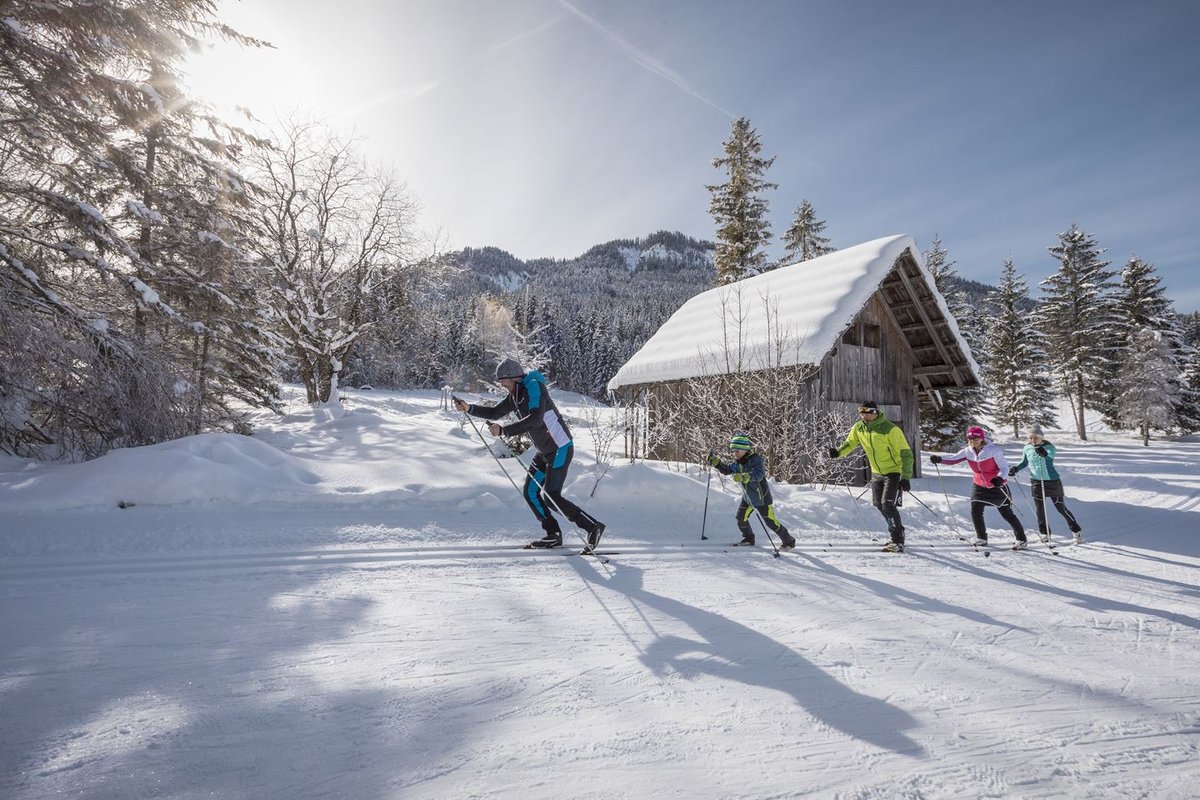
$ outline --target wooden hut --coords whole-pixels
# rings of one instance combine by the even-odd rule
[[[890,419],[902,427],[920,464],[919,401],[938,402],[938,390],[979,385],[979,368],[910,236],[901,235],[879,239],[703,292],[686,302],[613,377],[608,388],[631,405],[643,407],[650,430],[631,434],[655,442],[640,455],[671,460],[686,459],[682,443],[653,435],[654,420],[662,418],[685,384],[717,379],[734,370],[802,370],[786,397],[761,398],[796,416],[815,410],[833,412],[851,420],[861,400],[874,399]],[[806,480],[802,470],[797,474],[779,476],[792,480]],[[639,452],[639,442],[629,441],[630,453]],[[845,434],[824,431],[823,438]]]

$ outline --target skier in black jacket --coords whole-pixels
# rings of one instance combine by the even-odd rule
[[[459,411],[490,420],[489,430],[494,436],[528,434],[538,452],[529,466],[523,492],[524,497],[545,532],[544,537],[529,544],[532,548],[553,548],[562,546],[561,526],[550,511],[556,508],[572,522],[587,532],[587,551],[593,550],[598,544],[606,526],[561,495],[562,490],[573,455],[573,442],[569,429],[550,396],[544,376],[538,371],[526,372],[516,360],[507,357],[497,366],[496,377],[509,393],[507,397],[494,406],[480,406],[455,398],[454,403]],[[508,425],[500,425],[494,421],[515,413],[519,419]],[[544,497],[551,500],[549,507],[544,502]]]

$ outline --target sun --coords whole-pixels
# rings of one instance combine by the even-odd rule
[[[319,85],[308,64],[293,57],[285,47],[250,47],[220,40],[187,57],[182,67],[182,82],[190,95],[222,112],[234,112],[238,107],[246,108],[260,118],[270,116],[274,110],[312,105],[315,88]]]

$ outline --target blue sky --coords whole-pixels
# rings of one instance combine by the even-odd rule
[[[810,199],[837,247],[898,233],[912,234],[924,249],[937,232],[963,276],[995,284],[1005,257],[1034,285],[1057,267],[1046,251],[1073,222],[1096,237],[1117,267],[1135,253],[1157,266],[1179,311],[1200,307],[1200,3],[1159,1],[927,2],[761,0],[343,0],[335,14],[317,0],[247,0],[220,6],[220,15],[237,29],[273,42],[275,50],[250,53],[217,52],[195,63],[197,90],[270,114],[272,106],[308,109],[341,129],[361,134],[370,157],[394,167],[424,208],[424,224],[441,229],[452,247],[495,245],[523,258],[576,256],[595,243],[668,229],[714,239],[705,185],[723,180],[712,166],[735,116],[749,117],[774,165],[767,176],[781,187],[768,195],[775,235],[783,233],[802,198]]]

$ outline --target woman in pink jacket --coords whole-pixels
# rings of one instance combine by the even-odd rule
[[[1004,477],[1008,470],[1008,465],[1002,450],[998,445],[986,441],[984,430],[978,426],[971,426],[966,433],[968,445],[952,455],[944,457],[936,455],[929,456],[932,464],[957,464],[967,460],[973,474],[973,485],[971,499],[971,517],[977,536],[973,543],[977,546],[988,546],[988,537],[983,515],[985,506],[994,506],[1012,527],[1015,540],[1012,550],[1023,550],[1027,548],[1027,539],[1022,524],[1013,511],[1013,499]]]

